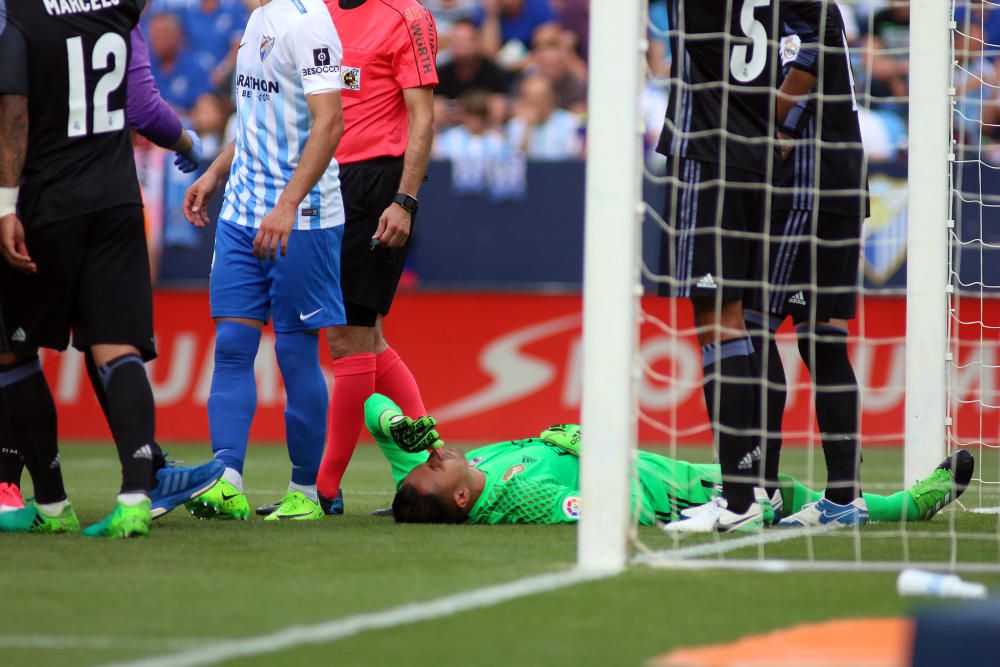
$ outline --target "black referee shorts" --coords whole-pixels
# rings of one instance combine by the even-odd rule
[[[0,284],[0,308],[5,329],[2,333],[9,351],[26,353],[42,347],[65,351],[72,333],[74,347],[83,350],[97,344],[119,344],[136,346],[146,361],[156,357],[153,334],[152,291],[142,209],[138,206],[120,206],[26,230],[26,246],[39,271],[31,276],[15,271],[4,263]]]
[[[673,277],[673,285],[664,285],[660,291],[661,295],[699,299],[717,299],[721,291],[722,303],[746,300],[750,291],[763,280],[759,253],[764,214],[765,190],[761,176],[735,168],[728,168],[725,178],[721,178],[719,164],[682,158],[668,163],[668,174],[678,179],[668,186],[664,213],[667,229],[661,244],[660,274]]]
[[[385,157],[340,166],[340,181],[346,216],[341,258],[341,281],[348,326],[374,326],[377,315],[388,313],[401,277],[408,252],[412,245],[416,219],[415,215],[410,237],[403,247],[393,249],[382,247],[370,251],[371,239],[378,227],[380,218],[398,191],[403,169],[403,157]]]
[[[858,217],[826,212],[784,210],[773,212],[768,239],[767,257],[769,268],[768,290],[758,292],[749,306],[762,312],[767,311],[782,318],[789,315],[796,323],[827,321],[833,319],[853,319],[856,314],[860,259],[860,240],[863,220]]]

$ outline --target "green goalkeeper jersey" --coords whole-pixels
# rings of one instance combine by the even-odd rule
[[[491,444],[466,453],[469,464],[484,473],[486,480],[482,494],[470,512],[468,522],[476,524],[502,524],[525,523],[544,524],[577,522],[582,511],[579,488],[579,458],[564,449],[540,439],[527,439]],[[668,521],[676,519],[680,510],[705,503],[718,494],[722,482],[719,465],[689,463],[646,452],[638,452],[636,463],[638,473],[633,483],[631,498],[633,515],[642,525],[652,525],[655,520]],[[393,446],[382,446],[390,461],[397,486],[411,469],[427,460],[427,453],[408,454]]]

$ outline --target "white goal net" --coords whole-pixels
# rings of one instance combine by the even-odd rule
[[[1000,4],[984,0],[959,4],[952,33],[954,48],[950,85],[954,94],[951,132],[954,141],[950,174],[951,202],[949,232],[948,303],[948,448],[971,451],[981,462],[974,477],[977,484],[964,503],[978,513],[997,514],[1000,508],[1000,458],[996,454],[1000,445],[1000,389],[997,384],[1000,361],[1000,246],[1000,59],[1000,31]]]
[[[703,83],[684,81],[686,44],[712,38],[732,53],[732,62],[754,67],[753,48],[764,35],[773,57],[771,87],[780,86],[802,43],[794,20],[760,32],[778,13],[778,0],[727,0],[723,4],[741,35],[686,33],[683,0],[592,3],[591,72],[585,282],[582,494],[585,508],[578,537],[581,566],[616,570],[629,562],[666,567],[704,567],[895,570],[914,565],[957,571],[1000,571],[1000,386],[1000,42],[1000,3],[983,0],[845,0],[837,3],[844,27],[841,44],[819,41],[816,87],[800,101],[820,127],[836,96],[822,92],[836,53],[850,61],[851,102],[858,110],[871,207],[859,239],[816,237],[825,162],[818,161],[810,173],[812,209],[790,217],[777,199],[791,187],[777,135],[782,126],[773,110],[766,141],[773,147],[761,182],[734,181],[724,165],[718,170],[726,187],[759,191],[763,228],[727,230],[714,242],[721,258],[727,234],[759,242],[761,259],[741,288],[759,290],[759,304],[803,302],[796,320],[747,314],[747,328],[756,327],[758,410],[750,433],[760,446],[760,483],[768,456],[779,450],[782,480],[800,491],[782,490],[786,505],[801,506],[803,489],[822,492],[828,482],[823,442],[853,437],[861,444],[861,489],[870,496],[871,521],[862,527],[764,528],[728,534],[669,534],[660,529],[699,493],[671,498],[672,509],[660,507],[654,526],[630,497],[645,489],[635,450],[649,450],[679,461],[708,465],[718,460],[718,432],[727,433],[718,367],[706,365],[715,381],[704,395],[703,357],[690,300],[672,295],[685,285],[703,287],[719,276],[681,275],[676,268],[692,260],[690,219],[711,179],[684,191],[690,171],[655,151],[667,106]],[[816,324],[819,298],[846,292],[856,296],[856,313],[848,322],[847,345],[860,396],[858,420],[851,435],[820,432],[814,379],[803,361],[834,335]],[[962,498],[928,513],[908,490],[960,450],[972,453],[976,466]],[[824,258],[842,256],[845,249],[860,253],[857,282],[849,288],[823,285]],[[807,132],[791,139],[791,162],[799,152],[834,145]],[[788,250],[793,219],[800,219],[798,252],[809,254],[803,275]],[[723,94],[721,146],[740,139],[726,125],[733,112]],[[782,383],[767,375],[768,356],[776,349],[785,374]],[[773,431],[773,402],[783,395],[781,427]],[[674,131],[682,139],[699,136],[691,123]],[[715,321],[724,319],[721,289],[713,304]],[[819,394],[847,388],[826,383]],[[713,481],[704,475],[695,480],[707,489]],[[717,221],[726,215],[720,194]]]

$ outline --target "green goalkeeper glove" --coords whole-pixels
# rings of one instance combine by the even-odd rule
[[[397,415],[390,420],[389,427],[389,434],[397,446],[404,451],[414,453],[443,446],[443,442],[434,428],[437,423],[435,419],[429,416],[421,417],[415,420],[403,415]]]
[[[576,456],[580,456],[581,440],[581,427],[577,424],[552,425],[542,432],[539,437],[546,442],[559,447]]]

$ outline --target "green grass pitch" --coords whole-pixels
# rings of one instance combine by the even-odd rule
[[[360,446],[345,483],[347,514],[321,522],[269,524],[256,517],[241,523],[198,522],[180,509],[159,521],[149,539],[117,543],[72,536],[0,536],[0,598],[5,602],[0,627],[0,664],[5,666],[92,665],[162,654],[222,639],[248,638],[285,628],[378,610],[569,567],[575,558],[575,534],[571,527],[396,526],[391,519],[371,517],[368,512],[391,502],[391,480],[376,447]],[[233,666],[318,664],[351,665],[637,665],[674,647],[726,640],[799,622],[851,616],[903,614],[930,601],[898,598],[892,573],[762,573],[742,571],[672,571],[636,567],[619,576],[444,619],[360,634],[340,641],[232,661]],[[1000,538],[996,514],[942,514],[933,523],[908,526],[917,536],[905,541],[910,560],[941,560],[950,557],[949,531],[957,531],[959,560],[997,563]],[[83,522],[98,520],[111,506],[119,472],[112,445],[65,445],[62,460],[72,500]],[[811,544],[815,558],[900,559],[905,543],[885,524],[864,529],[855,537],[818,538]],[[245,475],[252,506],[279,498],[287,479],[288,461],[283,448],[254,446]],[[865,481],[881,493],[900,481],[900,450],[872,449],[866,452]],[[767,546],[769,558],[806,558],[810,547],[803,539]],[[994,487],[975,485],[967,494],[968,505],[1000,505]],[[810,469],[806,451],[791,449],[782,463],[788,471],[806,477]],[[208,447],[168,446],[173,456],[193,464],[208,458]],[[654,549],[672,548],[672,541],[655,529],[642,529],[639,539]],[[986,462],[985,479],[999,480],[996,458]],[[756,558],[757,547],[727,554],[726,558]],[[693,460],[706,460],[707,449],[684,452]],[[969,576],[998,587],[1000,576]],[[822,477],[822,459],[815,459],[812,470]]]

